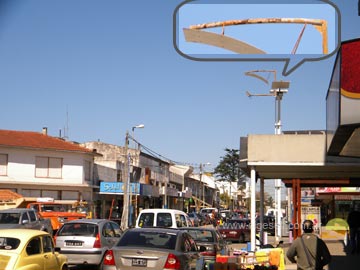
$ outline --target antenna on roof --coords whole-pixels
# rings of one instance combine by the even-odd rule
[[[64,127],[64,137],[62,137],[66,140],[70,139],[69,138],[69,117],[68,108],[68,104],[66,107],[66,125]]]

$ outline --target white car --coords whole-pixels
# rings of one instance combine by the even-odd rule
[[[192,223],[188,215],[184,212],[179,210],[173,209],[145,209],[140,212],[136,221],[135,228],[150,227],[159,227],[172,228],[191,227]]]

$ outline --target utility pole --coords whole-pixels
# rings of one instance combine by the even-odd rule
[[[123,209],[121,221],[121,228],[124,232],[128,227],[129,215],[129,205],[130,207],[129,198],[129,189],[130,181],[129,168],[129,163],[130,155],[128,150],[129,138],[129,133],[127,130],[125,140],[125,151],[124,149],[125,155],[123,173],[124,177],[123,178],[123,185],[124,189],[123,198]]]

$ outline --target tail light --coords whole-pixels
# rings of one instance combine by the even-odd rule
[[[206,247],[206,250],[199,253],[203,256],[216,256],[216,254],[217,246],[215,245],[212,247]]]
[[[166,262],[164,266],[164,269],[180,269],[180,263],[179,259],[174,255],[175,254],[169,253],[168,258],[167,256]]]
[[[112,250],[107,250],[109,251],[106,251],[103,261],[103,264],[106,265],[110,265],[115,266],[115,264],[114,255]]]
[[[101,248],[101,242],[99,232],[96,236],[95,241],[93,247],[94,248]]]
[[[199,253],[203,256],[216,256],[216,252],[212,250],[208,250],[210,251],[206,251]]]

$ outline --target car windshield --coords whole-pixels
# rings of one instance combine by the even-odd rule
[[[45,204],[41,206],[41,211],[44,212],[71,212],[71,205],[63,204]]]
[[[0,249],[3,250],[3,249],[8,250],[12,250],[17,249],[20,243],[20,240],[16,238],[8,237],[0,237]]]
[[[98,231],[98,227],[96,224],[86,223],[67,223],[62,226],[58,233],[58,236],[67,236],[71,235],[82,236],[89,236],[94,237],[97,235]]]
[[[130,246],[138,247],[142,247],[161,248],[173,250],[175,249],[177,236],[176,233],[171,233],[156,231],[126,231],[117,244],[117,246],[122,247],[132,247]]]
[[[19,213],[0,213],[0,224],[17,224],[19,223],[20,215]]]
[[[200,230],[187,230],[187,231],[192,237],[196,242],[214,242],[214,238],[212,232],[208,230],[204,230],[198,229]]]

